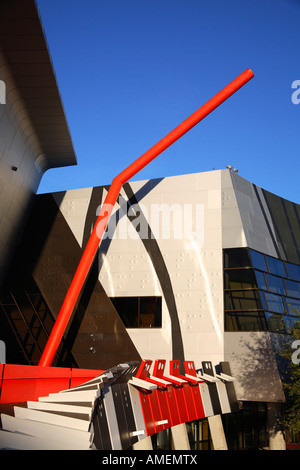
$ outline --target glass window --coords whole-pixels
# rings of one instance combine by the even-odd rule
[[[138,297],[116,297],[111,299],[113,304],[126,328],[138,328]]]
[[[286,277],[286,273],[283,261],[280,260],[269,256],[266,256],[267,261],[270,273],[278,275],[284,277]]]
[[[225,271],[224,276],[225,285],[225,289],[245,289],[254,288],[257,286],[256,279],[254,275],[254,271],[251,269],[237,269],[233,270]]]
[[[139,322],[139,326],[144,328],[159,327],[161,326],[161,320],[162,302],[161,297],[141,297],[140,300]]]
[[[245,290],[243,291],[225,291],[225,310],[259,310],[263,308],[259,294],[257,290]]]
[[[266,317],[267,321],[268,329],[271,332],[282,333],[286,333],[285,325],[282,316],[278,314],[268,313],[270,312],[265,312]]]
[[[225,331],[267,331],[267,326],[265,316],[263,311],[259,311],[257,312],[238,312],[240,313],[232,312],[225,312]]]
[[[290,329],[297,327],[295,328],[300,328],[300,322],[299,318],[287,316],[285,316],[283,317],[285,325],[285,326],[287,333],[291,333]]]
[[[286,308],[288,316],[289,315],[291,315],[300,317],[300,300],[290,298],[286,298],[285,301]]]
[[[284,281],[287,293],[287,296],[292,297],[300,298],[300,283],[298,283],[294,281],[287,280],[285,279]]]
[[[257,281],[258,288],[263,290],[267,290],[267,287],[265,279],[264,273],[263,273],[259,271],[255,271],[255,274]]]
[[[268,310],[268,309],[265,298],[264,293],[263,291],[258,292],[260,293],[260,297],[262,305],[262,307],[264,310]]]
[[[282,279],[279,277],[268,274],[266,274],[266,279],[269,291],[279,294],[286,295],[286,292],[283,283]]]
[[[162,302],[161,297],[113,297],[111,300],[126,328],[146,328],[161,327],[162,323]]]
[[[292,279],[300,281],[300,266],[289,263],[286,262],[285,265],[287,270],[288,276],[291,280]]]
[[[259,269],[263,271],[268,271],[267,266],[265,260],[265,256],[262,254],[258,252],[251,250],[250,251],[249,249],[253,267]]]
[[[224,266],[225,268],[229,268],[250,267],[251,265],[250,259],[249,257],[248,250],[244,248],[239,248],[235,249],[230,249],[224,250]]]
[[[284,313],[284,305],[281,296],[267,292],[265,292],[265,298],[268,306],[267,309],[269,311],[279,313]]]

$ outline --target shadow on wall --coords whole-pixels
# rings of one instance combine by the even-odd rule
[[[237,399],[244,401],[281,402],[286,400],[281,385],[281,374],[284,370],[284,365],[280,358],[276,353],[274,348],[279,348],[283,338],[278,338],[277,343],[272,341],[270,333],[260,332],[236,332],[232,333],[225,333],[225,360],[229,361],[233,377],[237,378],[236,387]]]

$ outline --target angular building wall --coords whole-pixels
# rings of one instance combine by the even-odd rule
[[[0,78],[1,82],[0,111],[0,290],[9,265],[25,225],[36,192],[43,174],[49,168],[75,164],[76,160],[48,51],[34,0],[5,0],[1,2],[0,23]]]
[[[225,206],[223,210],[223,248],[233,248],[243,247],[252,249],[248,263],[239,265],[248,269],[253,267],[254,285],[257,294],[257,306],[253,306],[248,289],[248,298],[238,299],[238,295],[242,296],[242,291],[235,291],[235,309],[241,308],[239,312],[231,314],[245,323],[239,327],[236,320],[235,326],[226,327],[227,314],[225,305],[225,348],[225,359],[231,362],[232,372],[237,378],[237,394],[239,399],[243,400],[273,402],[271,401],[285,401],[281,385],[280,371],[281,365],[278,361],[278,354],[290,328],[300,320],[300,290],[299,243],[299,205],[285,200],[258,187],[236,174],[223,172],[223,195]],[[256,326],[246,325],[246,316],[250,318],[250,311]],[[243,283],[240,279],[239,288]],[[260,318],[258,327],[258,314]]]

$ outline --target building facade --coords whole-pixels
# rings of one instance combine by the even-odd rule
[[[95,433],[93,446],[100,449],[127,449],[138,445],[154,449],[217,449],[286,448],[281,421],[281,406],[285,399],[282,384],[283,363],[278,354],[282,345],[291,338],[290,332],[300,319],[300,206],[256,186],[230,169],[124,183],[89,274],[54,359],[49,377],[58,374],[67,390],[66,382],[75,385],[68,397],[91,384],[82,385],[78,377],[90,379],[103,399],[97,405],[98,415],[87,414],[87,427],[92,422]],[[108,190],[106,186],[77,189],[50,194],[36,195],[39,183],[46,169],[76,164],[76,158],[43,31],[34,1],[9,0],[1,3],[0,28],[0,346],[0,396],[1,438],[10,439],[12,430],[22,424],[20,446],[28,423],[22,419],[30,410],[16,409],[17,415],[3,414],[2,405],[12,404],[13,378],[25,379],[39,373],[37,367]],[[170,385],[160,368],[165,362],[175,369],[177,385],[185,377],[189,386],[182,388],[187,412],[178,418],[168,409],[168,419],[151,420],[160,399],[166,403]],[[79,428],[77,436],[81,445],[91,444],[90,435],[82,435]],[[36,394],[28,398],[24,391],[23,398],[13,392],[16,402],[39,399]],[[45,427],[44,423],[34,430],[34,440]],[[70,426],[62,438],[72,442]],[[125,419],[122,413],[131,400],[132,406]],[[128,432],[130,420],[141,427]],[[35,413],[41,404],[30,401]],[[165,381],[165,385],[151,395],[153,389]],[[143,433],[152,439],[140,439],[139,432]],[[154,377],[147,382],[150,369]],[[121,393],[122,399],[112,398]]]
[[[299,249],[296,242],[299,229],[299,206],[259,188],[232,171],[224,170],[129,183],[123,186],[81,297],[53,365],[106,370],[116,365],[144,359],[192,361],[199,370],[204,360],[216,365],[224,361],[229,362],[238,401],[246,413],[257,413],[264,429],[261,447],[269,447],[273,416],[277,416],[285,399],[281,381],[281,365],[277,353],[289,334],[289,330],[299,321],[300,303]],[[105,197],[108,187],[95,187],[37,196],[20,246],[3,290],[1,301],[2,323],[7,325],[11,348],[7,350],[7,361],[11,363],[37,364]],[[271,445],[284,446],[282,429],[275,429]],[[20,320],[26,310],[37,334]],[[233,437],[232,447],[245,447]],[[28,298],[35,308],[28,313]],[[38,323],[43,318],[44,332]],[[39,220],[39,226],[34,225],[34,220]]]

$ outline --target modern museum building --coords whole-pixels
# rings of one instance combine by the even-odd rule
[[[42,194],[36,194],[44,172],[50,168],[75,165],[77,161],[44,34],[35,1],[8,1],[0,16],[0,81],[5,86],[0,109],[0,448],[61,448],[198,450],[223,449],[284,449],[293,438],[282,426],[282,407],[285,400],[283,385],[284,362],[280,356],[281,345],[291,340],[290,331],[300,319],[300,206],[253,184],[232,168],[123,183],[122,187],[82,291],[52,363],[49,367],[38,367],[41,357],[109,189],[109,185]]]

